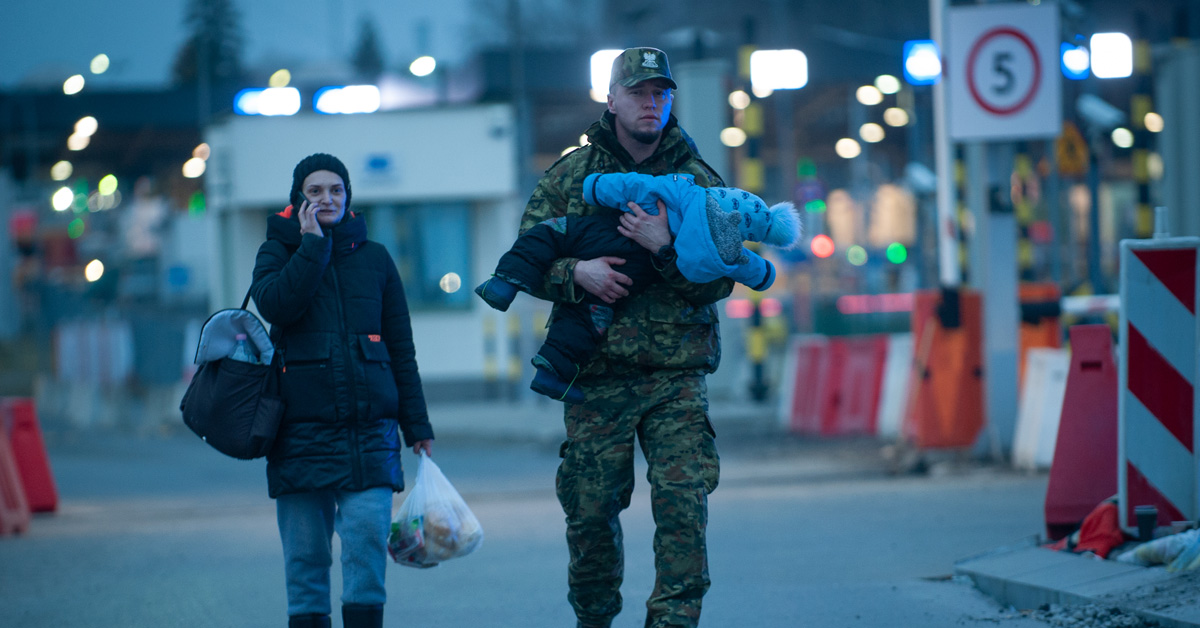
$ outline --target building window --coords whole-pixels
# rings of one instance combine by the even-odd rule
[[[384,245],[396,262],[405,290],[410,309],[468,309],[470,305],[470,290],[461,283],[468,277],[471,266],[470,252],[471,212],[467,202],[375,206],[365,209],[370,238]]]

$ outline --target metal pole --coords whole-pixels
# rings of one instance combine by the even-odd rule
[[[937,177],[937,235],[939,258],[939,277],[941,285],[947,287],[956,287],[962,282],[958,261],[958,227],[954,209],[953,180],[951,168],[951,143],[949,137],[946,107],[947,99],[945,83],[942,79],[933,86],[935,168]],[[947,0],[930,0],[931,34],[939,49],[944,51],[946,42],[944,23]]]
[[[1099,190],[1100,177],[1098,147],[1099,143],[1102,139],[1102,134],[1094,128],[1090,134],[1088,184],[1090,200],[1090,205],[1088,223],[1088,243],[1087,252],[1088,274],[1089,280],[1093,294],[1106,294],[1100,263]]]

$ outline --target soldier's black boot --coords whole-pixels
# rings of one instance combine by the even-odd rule
[[[383,624],[383,605],[365,605],[347,604],[342,606],[343,628],[382,628]]]
[[[329,615],[313,614],[307,614],[303,615],[289,616],[288,624],[288,628],[331,628],[331,620]]]

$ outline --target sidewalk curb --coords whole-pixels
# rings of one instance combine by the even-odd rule
[[[1200,627],[1200,604],[1192,603],[1159,608],[1151,595],[1141,596],[1129,595],[1136,590],[1158,591],[1164,583],[1175,580],[1180,574],[1167,573],[1163,567],[1148,567],[1098,559],[1036,547],[1024,547],[1015,549],[1002,549],[983,556],[965,559],[954,566],[956,574],[969,576],[981,591],[1002,603],[1021,609],[1036,609],[1048,604],[1071,606],[1093,604],[1104,607],[1112,607],[1157,623],[1164,628],[1183,628]]]

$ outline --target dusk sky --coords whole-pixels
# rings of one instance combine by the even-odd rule
[[[184,21],[187,0],[16,0],[7,4],[4,12],[5,36],[0,38],[0,88],[10,88],[22,83],[57,84],[72,74],[82,73],[93,87],[158,86],[166,84],[176,52],[187,36]],[[399,67],[401,60],[429,52],[451,64],[463,58],[468,0],[440,0],[436,3],[388,0],[234,0],[241,16],[244,39],[243,61],[249,66],[294,60],[348,59],[356,38],[360,16],[367,14],[375,18],[387,64]],[[104,75],[93,76],[87,71],[90,60],[100,52],[109,55],[113,67]],[[417,51],[422,23],[428,31],[429,51]]]

